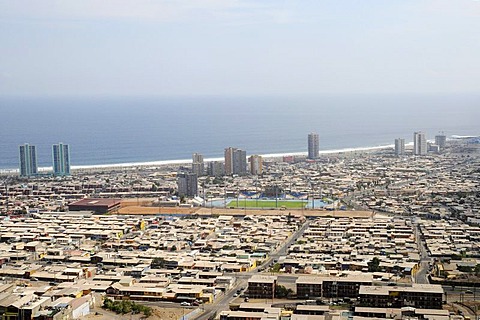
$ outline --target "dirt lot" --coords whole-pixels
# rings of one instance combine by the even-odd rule
[[[346,217],[367,218],[372,216],[372,213],[368,211],[336,211],[314,210],[300,210],[296,209],[278,210],[262,209],[264,210],[248,209],[236,209],[214,208],[191,208],[169,207],[154,207],[150,206],[152,199],[141,199],[137,200],[133,199],[131,200],[123,200],[121,207],[118,211],[118,214],[143,214],[147,215],[168,214],[196,214],[205,216],[212,215],[287,215],[290,213],[295,216],[318,217]]]
[[[185,315],[194,310],[195,309],[169,308],[153,307],[153,315],[148,318],[144,318],[143,314],[137,315],[126,314],[124,315],[119,315],[109,311],[99,308],[95,308],[91,314],[87,316],[81,319],[96,320],[109,320],[113,319],[124,320],[138,320],[142,319],[155,320],[177,320],[181,318],[185,311]]]
[[[168,207],[155,207],[141,206],[133,205],[129,206],[122,207],[118,210],[118,214],[129,214],[127,215],[136,214],[147,215],[168,214],[193,214],[198,208],[190,208]]]
[[[128,199],[122,199],[121,202],[121,207],[134,206],[150,206],[153,202],[156,199],[154,198],[130,198]]]

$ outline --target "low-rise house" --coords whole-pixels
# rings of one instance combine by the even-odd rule
[[[423,309],[441,309],[443,304],[443,296],[444,292],[443,288],[439,285],[414,284],[409,287],[387,286],[361,286],[359,292],[359,306],[370,307],[378,307],[382,308],[393,307],[391,308],[411,307]]]
[[[273,299],[275,295],[275,291],[277,283],[277,277],[275,276],[253,275],[248,281],[248,296],[251,298],[269,298]]]

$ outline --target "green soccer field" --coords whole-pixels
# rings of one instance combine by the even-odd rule
[[[307,205],[307,201],[295,200],[277,200],[279,201],[271,200],[261,200],[243,199],[239,199],[237,204],[237,199],[233,199],[227,204],[227,208],[279,208],[283,207],[293,209],[300,209]]]

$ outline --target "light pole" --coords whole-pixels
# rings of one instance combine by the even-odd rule
[[[278,186],[279,185],[275,184],[275,194],[276,208],[278,208]]]
[[[246,200],[246,195],[244,195],[244,212],[246,216],[246,210],[247,204],[246,202],[247,198]]]
[[[205,180],[202,184],[202,188],[203,200],[204,203],[203,204],[204,207],[206,207],[207,203],[205,191]]]
[[[259,198],[258,191],[258,180],[255,181],[256,195],[256,209],[258,209],[258,196]]]
[[[315,208],[315,193],[314,184],[315,183],[311,182],[312,199],[312,210],[316,209]]]
[[[208,197],[209,200],[210,198],[210,203],[211,215],[213,215],[213,195],[209,194]],[[207,201],[207,199],[204,200]]]
[[[240,191],[238,187],[237,189],[237,205],[236,206],[238,210],[239,207],[239,199]]]
[[[8,214],[9,211],[9,197],[8,188],[8,184],[11,179],[11,177],[7,177],[4,182],[5,188],[6,204],[6,210]]]
[[[223,178],[224,194],[224,209],[226,209],[226,195],[227,197],[226,188],[226,180],[227,179]]]

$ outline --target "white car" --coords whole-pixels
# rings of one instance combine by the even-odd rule
[[[190,306],[190,303],[188,302],[184,302],[186,301],[182,302],[179,304],[182,306]]]

